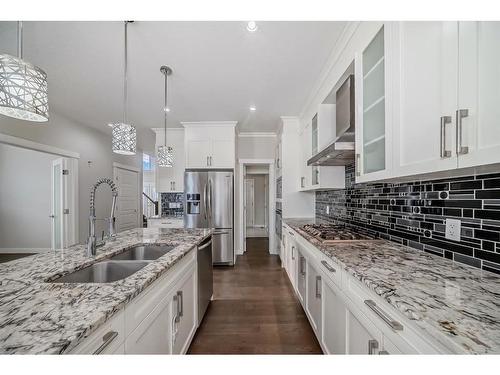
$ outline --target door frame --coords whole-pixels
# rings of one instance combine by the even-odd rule
[[[245,171],[246,165],[264,165],[268,166],[269,177],[268,180],[268,195],[269,199],[268,210],[268,217],[269,253],[274,255],[278,254],[276,246],[276,240],[275,231],[272,229],[275,225],[275,207],[276,203],[275,190],[275,159],[238,159],[238,195],[238,209],[239,223],[240,230],[238,231],[239,243],[239,247],[235,255],[242,255],[246,250],[246,243],[244,223],[244,187]]]
[[[255,188],[254,184],[255,182],[252,178],[245,177],[244,181],[245,185],[245,187],[244,192],[245,190],[244,206],[245,214],[244,218],[245,228],[249,227],[248,226],[247,219],[248,221],[248,208],[247,195],[250,187],[252,191],[252,200],[253,200],[252,204],[253,208],[251,214],[253,226],[251,227],[255,227]]]
[[[136,172],[138,176],[137,183],[138,193],[137,200],[138,204],[137,215],[137,219],[138,227],[141,228],[142,226],[142,198],[141,200],[142,193],[141,184],[142,178],[141,173],[141,169],[134,166],[124,164],[116,162],[113,162],[113,180],[116,185],[117,171],[119,169],[127,170],[129,171]],[[117,212],[115,212],[115,217],[117,216]]]

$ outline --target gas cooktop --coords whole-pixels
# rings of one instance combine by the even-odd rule
[[[309,224],[302,226],[302,230],[323,243],[336,243],[340,242],[363,241],[380,241],[376,237],[356,230],[343,225],[335,224]]]

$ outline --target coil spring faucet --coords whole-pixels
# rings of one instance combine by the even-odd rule
[[[95,210],[95,194],[97,189],[100,185],[105,184],[109,185],[112,191],[112,202],[111,213],[109,219],[109,234],[108,238],[113,241],[116,235],[115,216],[116,200],[118,195],[118,191],[115,184],[111,179],[107,178],[101,178],[91,187],[90,198],[89,230],[89,236],[87,244],[87,256],[95,256],[97,247],[101,246],[105,244],[104,240],[98,244],[96,239],[95,232],[95,225],[96,221]]]

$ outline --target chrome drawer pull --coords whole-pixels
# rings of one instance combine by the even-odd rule
[[[469,112],[468,109],[460,109],[456,111],[456,151],[457,155],[463,155],[468,153],[470,149],[466,146],[462,146],[462,119],[469,116]]]
[[[316,276],[316,298],[320,299],[321,297],[320,284],[321,286],[321,276]]]
[[[374,339],[370,339],[369,341],[368,339],[368,354],[371,355],[375,354],[375,351],[378,349],[379,345],[378,341]]]
[[[321,263],[322,263],[324,267],[328,269],[328,271],[332,272],[336,272],[336,269],[335,269],[328,264],[325,260],[322,260]]]
[[[398,331],[402,331],[403,330],[403,326],[398,322],[394,320],[390,317],[382,310],[381,310],[373,300],[364,300],[364,303],[374,312],[387,324],[394,330]]]
[[[446,148],[446,124],[451,123],[452,119],[451,120],[451,116],[442,116],[440,119],[440,156],[442,159],[451,157],[451,151],[447,151]]]
[[[118,332],[114,331],[109,331],[102,337],[103,341],[103,343],[95,350],[93,354],[97,355],[104,351],[105,348],[118,336]]]
[[[179,291],[177,292],[178,298],[178,315],[179,317],[183,317],[183,291]]]

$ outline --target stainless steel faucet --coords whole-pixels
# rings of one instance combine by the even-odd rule
[[[112,191],[112,202],[111,213],[109,219],[109,239],[114,240],[116,235],[115,216],[116,201],[118,194],[116,186],[112,180],[108,178],[99,179],[92,187],[90,194],[90,204],[89,227],[89,236],[87,244],[87,256],[95,256],[97,247],[104,245],[104,239],[99,243],[97,243],[95,232],[95,225],[96,221],[95,210],[95,194],[97,189],[101,184],[105,184],[109,185]]]

